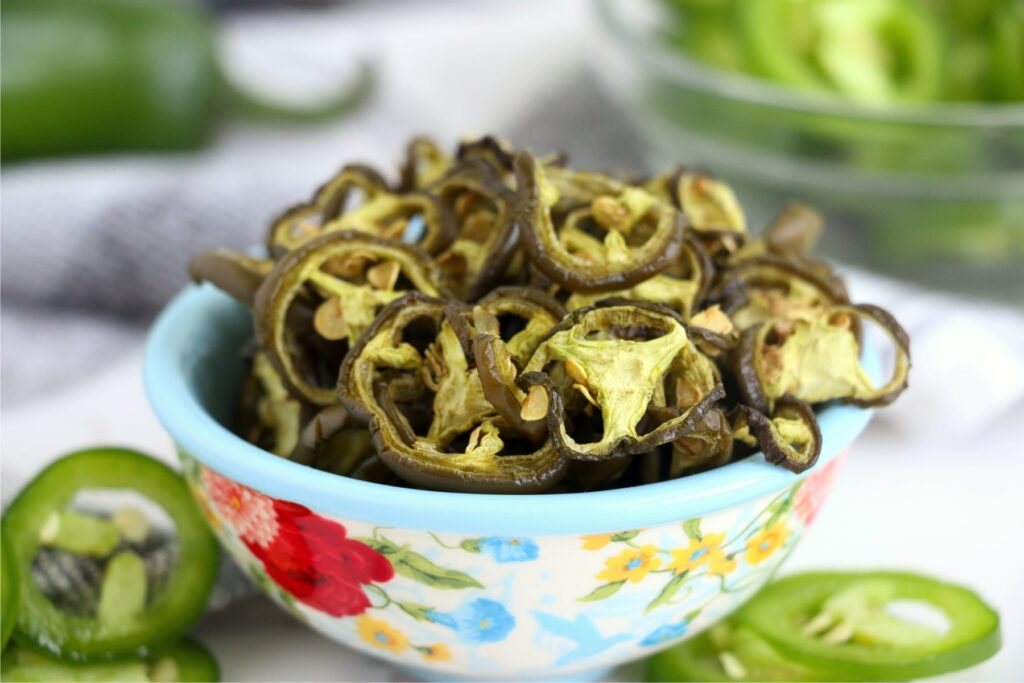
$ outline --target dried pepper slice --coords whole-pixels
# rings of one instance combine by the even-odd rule
[[[437,256],[436,261],[454,292],[465,300],[475,300],[488,291],[505,273],[518,247],[519,229],[514,219],[513,206],[516,200],[515,193],[505,186],[498,171],[482,159],[474,158],[458,163],[452,170],[431,186],[430,191],[449,207],[458,225],[458,233],[453,242]]]
[[[590,306],[606,298],[617,298],[661,304],[669,307],[686,319],[690,317],[699,301],[703,299],[713,278],[714,268],[705,250],[697,240],[685,239],[678,263],[672,264],[665,270],[629,288],[606,293],[573,293],[566,302],[567,309],[571,311]]]
[[[565,311],[557,301],[535,289],[514,287],[498,288],[480,301],[473,314],[476,333],[472,340],[473,353],[484,395],[510,427],[534,443],[542,442],[547,436],[546,413],[546,398],[535,392],[532,397],[515,383],[520,368],[524,367],[546,334],[565,317]]]
[[[713,363],[693,346],[680,319],[662,307],[613,301],[572,313],[539,345],[520,378],[521,387],[543,386],[549,399],[548,426],[555,447],[568,458],[580,460],[599,460],[642,453],[692,432],[712,405],[725,395]],[[573,418],[590,417],[590,422],[599,423],[598,441],[582,442],[573,437],[566,406],[579,395],[590,405]],[[679,408],[679,414],[643,433],[639,431],[650,409],[669,407]],[[563,389],[551,377],[566,378]]]
[[[285,384],[301,399],[311,404],[324,406],[337,402],[333,388],[341,358],[376,317],[379,310],[410,289],[437,296],[441,291],[437,270],[424,253],[415,247],[352,231],[330,232],[312,240],[285,255],[266,278],[258,291],[253,309],[256,336]]]
[[[590,205],[570,211],[560,226],[555,227],[550,209],[558,202],[558,188],[546,181],[544,169],[525,151],[516,158],[517,206],[517,219],[523,234],[523,242],[532,264],[555,283],[571,292],[609,292],[631,287],[666,269],[678,260],[682,246],[685,223],[679,212],[640,188],[627,187],[618,196],[602,195],[593,200]]]
[[[906,387],[910,364],[909,338],[904,330],[888,312],[876,306],[863,304],[832,306],[806,318],[774,318],[746,330],[737,349],[736,376],[745,402],[762,413],[771,414],[777,400],[787,395],[812,404],[836,399],[861,406],[878,406],[890,404]],[[873,321],[888,335],[894,345],[895,363],[891,377],[880,387],[876,387],[860,362],[861,345],[854,324],[855,319]]]
[[[255,258],[242,253],[226,249],[214,249],[199,253],[189,262],[189,274],[193,281],[198,283],[207,281],[251,308],[256,292],[266,276],[275,264],[270,260]]]
[[[478,373],[451,321],[459,315],[472,330],[472,309],[412,292],[388,306],[345,359],[339,374],[338,389],[342,403],[353,416],[367,420],[380,459],[404,480],[420,486],[445,490],[498,493],[527,493],[543,491],[555,485],[565,472],[566,462],[548,441],[536,446],[524,442],[511,431],[485,397]],[[420,391],[409,391],[410,384],[418,387]]]
[[[821,453],[822,437],[813,409],[806,402],[787,396],[776,402],[773,413],[769,417],[747,406],[737,405],[734,423],[734,437],[750,446],[758,445],[768,462],[780,465],[795,472],[801,472],[814,465]]]
[[[350,163],[316,190],[310,202],[297,205],[286,210],[273,220],[267,239],[267,246],[272,254],[290,250],[321,233],[324,225],[346,212],[355,204],[364,204],[378,195],[388,191],[387,182],[380,173],[366,165]]]
[[[292,397],[277,371],[263,351],[258,351],[253,356],[249,375],[243,388],[240,404],[240,412],[243,422],[239,427],[246,440],[280,456],[288,456],[298,444],[302,420],[303,406],[301,402]]]
[[[453,163],[451,157],[447,154],[431,138],[421,137],[416,137],[407,145],[405,161],[399,167],[400,182],[398,188],[399,192],[406,192],[424,189],[439,179],[447,172]]]
[[[683,168],[679,168],[651,179],[644,185],[665,201],[669,202],[685,214],[690,230],[700,241],[715,260],[726,258],[740,249],[748,240],[746,217],[732,189],[725,183],[704,172],[698,172]]]
[[[815,315],[825,308],[849,303],[849,296],[841,281],[832,275],[813,268],[807,261],[766,253],[747,258],[733,265],[728,271],[728,279],[720,288],[726,311],[737,328],[743,330],[772,318],[782,317],[803,318]]]

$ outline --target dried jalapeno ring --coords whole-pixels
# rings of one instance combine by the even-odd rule
[[[266,278],[256,295],[253,314],[257,339],[287,386],[302,400],[314,405],[326,406],[336,402],[334,387],[341,359],[384,306],[411,289],[433,295],[441,294],[436,268],[424,253],[415,247],[352,231],[330,232],[312,240],[285,255]]]
[[[969,667],[991,657],[1000,649],[999,615],[974,592],[966,588],[916,574],[897,572],[821,572],[792,575],[764,587],[738,614],[739,621],[762,638],[782,656],[826,673],[861,680],[902,680],[939,675]],[[922,612],[939,617],[921,622],[903,616]],[[923,608],[911,613],[912,606]],[[894,609],[901,604],[905,612]]]
[[[740,390],[746,403],[762,413],[772,414],[777,400],[787,395],[809,403],[820,403],[836,399],[859,406],[878,406],[890,404],[906,387],[910,364],[909,339],[906,333],[891,315],[879,307],[864,304],[827,307],[804,318],[774,318],[746,330],[736,351],[736,374]],[[895,352],[895,363],[891,377],[881,387],[876,387],[860,362],[861,346],[854,323],[858,319],[875,322],[892,341]]]
[[[728,270],[728,277],[722,288],[725,309],[738,329],[742,330],[771,318],[782,317],[806,317],[830,306],[849,303],[849,296],[841,282],[837,278],[813,268],[809,262],[770,254],[760,254],[738,262]]]
[[[682,246],[685,223],[679,212],[640,188],[626,187],[618,196],[602,195],[593,200],[590,205],[570,211],[558,227],[553,223],[551,210],[558,200],[558,189],[546,180],[544,171],[529,153],[523,152],[516,158],[517,218],[531,263],[555,283],[571,292],[609,292],[628,288],[666,269],[678,259]]]
[[[522,387],[544,386],[549,398],[548,427],[556,448],[570,459],[599,460],[642,453],[692,432],[710,407],[725,394],[714,365],[693,346],[680,319],[664,307],[614,301],[574,312],[550,332],[531,357],[520,380]],[[579,404],[582,397],[586,416],[599,425],[596,441],[580,442],[570,434],[569,415],[566,408],[570,401]],[[640,434],[641,425],[651,408],[678,407],[679,414]],[[581,412],[571,417],[580,423]]]
[[[604,293],[572,293],[566,302],[567,309],[571,311],[586,307],[608,298],[617,298],[661,304],[671,308],[687,320],[693,312],[698,302],[704,297],[713,277],[714,267],[700,242],[689,238],[684,241],[680,256],[677,262],[669,265],[665,270],[627,289]]]
[[[767,416],[747,406],[738,405],[736,409],[734,437],[750,446],[757,445],[762,451],[767,462],[780,465],[795,472],[802,472],[815,464],[820,454],[822,443],[822,436],[813,409],[806,402],[787,396],[776,402],[771,417]]]
[[[432,140],[426,137],[416,137],[410,141],[406,149],[406,157],[399,168],[399,192],[407,192],[424,189],[439,179],[447,173],[453,162],[451,158]]]
[[[0,667],[0,676],[5,681],[15,682],[56,681],[76,682],[119,681],[151,681],[163,683],[212,683],[220,680],[220,668],[214,656],[196,641],[186,638],[168,650],[145,657],[131,657],[112,661],[90,662],[71,662],[47,656],[38,652],[15,646],[6,654]]]
[[[513,206],[516,200],[515,193],[505,186],[498,171],[481,159],[469,159],[458,163],[450,172],[433,184],[429,190],[452,211],[458,226],[457,237],[436,257],[436,263],[445,275],[451,289],[463,299],[474,300],[486,293],[505,273],[518,247],[519,230],[513,216]]]
[[[565,471],[566,462],[548,441],[537,446],[524,442],[511,431],[485,397],[478,373],[450,321],[455,316],[465,316],[471,322],[472,309],[411,292],[388,306],[345,359],[339,375],[338,391],[343,405],[351,414],[368,422],[380,459],[404,480],[417,485],[444,490],[499,493],[527,493],[543,491],[557,483]]]
[[[106,448],[73,453],[51,464],[23,489],[4,514],[3,527],[17,558],[20,602],[15,638],[19,644],[71,660],[107,660],[142,655],[173,642],[202,614],[218,570],[218,546],[182,478],[164,464],[134,451]],[[147,520],[138,513],[106,519],[65,510],[79,492],[90,489],[114,489],[137,493],[160,507],[173,524],[176,540],[172,572],[158,584],[153,582],[135,548],[148,537]],[[103,580],[95,604],[75,614],[58,606],[33,579],[33,566],[43,547],[97,549],[107,547]],[[110,525],[119,530],[123,539],[112,549],[102,539]],[[62,536],[60,527],[65,523],[75,523],[75,534]]]
[[[214,249],[199,253],[189,262],[189,274],[194,282],[199,283],[206,281],[211,283],[247,306],[251,307],[257,291],[263,280],[273,267],[274,263],[269,260],[255,258],[245,254],[226,249]]]
[[[473,309],[475,333],[472,342],[473,354],[484,395],[510,427],[535,443],[543,441],[547,434],[546,418],[547,401],[542,389],[530,396],[517,385],[516,380],[519,370],[524,367],[540,342],[550,330],[564,318],[565,311],[557,301],[538,290],[518,287],[496,288]]]
[[[287,457],[297,446],[302,425],[303,404],[289,393],[278,372],[270,361],[266,352],[258,351],[253,355],[249,374],[243,386],[240,404],[242,420],[239,430],[249,442],[255,444],[276,455]]]
[[[341,169],[336,175],[318,188],[310,202],[296,205],[286,210],[273,220],[267,239],[267,247],[272,254],[290,250],[320,234],[326,224],[350,210],[353,205],[363,205],[378,195],[388,192],[387,182],[376,170],[361,164],[350,164]]]

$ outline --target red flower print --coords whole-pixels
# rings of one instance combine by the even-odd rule
[[[207,493],[226,525],[233,529],[247,545],[267,546],[278,533],[278,525],[272,499],[250,488],[224,477],[213,470],[203,467],[201,477]]]
[[[394,569],[385,557],[365,544],[346,537],[346,528],[340,524],[318,516],[302,505],[267,497],[204,468],[203,478],[212,499],[228,524],[234,526],[244,544],[260,560],[271,579],[302,603],[336,617],[359,615],[371,606],[362,588],[363,584],[388,582],[394,575]],[[259,525],[252,518],[241,513],[242,508],[259,516]],[[265,532],[273,528],[273,534],[268,538]],[[211,486],[211,482],[217,486],[216,494]]]
[[[794,503],[794,512],[796,517],[806,525],[810,525],[815,519],[831,489],[837,469],[845,457],[845,453],[839,455],[817,472],[808,477],[798,489]]]

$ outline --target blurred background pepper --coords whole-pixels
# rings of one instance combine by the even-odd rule
[[[251,95],[233,85],[219,67],[215,26],[209,14],[198,5],[170,0],[5,0],[2,6],[2,145],[0,153],[4,162],[48,155],[135,150],[180,150],[198,147],[207,139],[219,115],[246,115],[288,121],[316,121],[339,115],[359,104],[370,91],[370,70],[365,66],[354,85],[309,108],[290,107]]]

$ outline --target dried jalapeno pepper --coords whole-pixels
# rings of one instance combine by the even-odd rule
[[[353,230],[417,245],[429,253],[436,253],[449,244],[455,235],[456,228],[451,212],[432,195],[418,191],[393,193],[383,178],[371,168],[361,165],[352,165],[346,167],[318,190],[310,202],[292,207],[277,218],[272,225],[268,239],[268,246],[272,253],[283,250],[290,250],[324,233],[342,230]]]
[[[367,420],[380,459],[404,480],[417,485],[443,490],[503,493],[528,493],[546,490],[556,484],[565,471],[566,462],[548,441],[536,446],[517,437],[486,398],[472,358],[455,328],[463,326],[472,331],[472,310],[468,307],[411,292],[388,306],[347,356],[339,374],[338,389],[343,406],[355,417]]]
[[[547,415],[549,431],[556,448],[568,458],[582,460],[599,460],[642,453],[692,432],[714,403],[725,396],[715,364],[701,354],[689,339],[681,319],[661,306],[614,301],[574,312],[550,332],[531,357],[519,382],[525,387],[544,386],[550,403]],[[668,407],[678,409],[678,414],[647,431],[640,432],[649,410]],[[571,421],[593,428],[587,431],[598,439],[584,442],[573,436]],[[582,409],[573,415],[575,405]]]
[[[682,249],[684,221],[680,213],[641,188],[625,187],[619,195],[601,195],[585,206],[569,211],[559,226],[554,225],[551,209],[558,201],[558,189],[546,180],[544,170],[529,153],[523,152],[516,158],[517,220],[523,233],[523,242],[532,264],[558,285],[571,292],[609,292],[630,287],[664,270],[677,260]]]
[[[422,251],[415,247],[352,231],[330,232],[306,243],[285,255],[268,275],[258,290],[253,309],[256,337],[285,384],[303,400],[314,405],[326,406],[336,402],[334,385],[341,359],[366,328],[372,324],[380,309],[410,289],[433,295],[441,293],[436,268]]]
[[[431,186],[430,190],[454,215],[458,228],[457,236],[436,258],[436,263],[445,275],[451,289],[462,299],[475,300],[484,294],[502,277],[518,247],[519,231],[514,219],[513,207],[516,200],[515,193],[504,185],[499,171],[481,159],[470,159],[460,162]]]
[[[820,403],[835,399],[861,406],[881,406],[893,402],[906,387],[910,364],[908,335],[892,316],[876,306],[861,304],[828,307],[802,318],[773,318],[747,329],[737,347],[736,376],[745,402],[762,413],[772,413],[776,402],[786,395],[810,403]],[[895,362],[891,377],[881,387],[876,387],[860,362],[861,345],[853,323],[858,319],[875,322],[894,343]]]
[[[774,410],[770,417],[744,405],[737,405],[733,436],[749,446],[759,446],[767,462],[780,465],[795,472],[802,472],[815,464],[821,451],[822,437],[812,408],[805,402],[786,395],[775,403]]]

